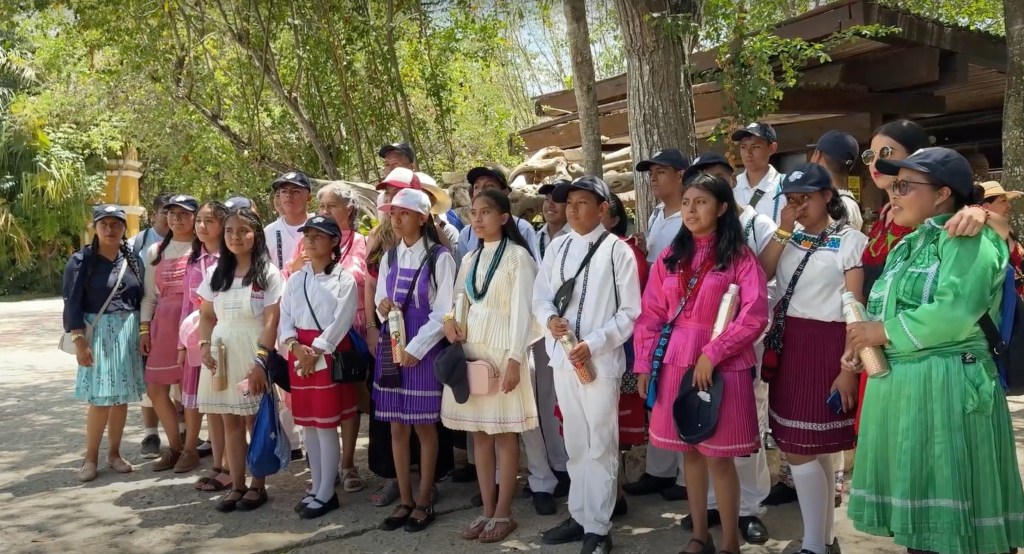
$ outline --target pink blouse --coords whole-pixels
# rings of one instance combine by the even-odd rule
[[[199,308],[201,301],[197,291],[204,278],[206,271],[216,265],[219,259],[219,252],[209,253],[203,245],[200,255],[195,263],[191,263],[186,266],[182,283],[183,297],[180,319],[181,322],[190,314]],[[179,348],[185,345],[179,344]]]
[[[767,324],[768,312],[766,277],[754,253],[744,246],[742,255],[731,266],[721,271],[711,271],[704,278],[694,297],[689,300],[687,308],[675,321],[664,362],[681,367],[694,366],[701,354],[706,355],[717,371],[735,371],[748,370],[756,365],[753,343],[760,336]],[[642,300],[642,311],[634,330],[634,338],[636,349],[635,373],[650,374],[653,352],[661,332],[661,327],[674,314],[679,302],[679,274],[667,271],[664,259],[672,250],[665,250],[654,263]],[[739,285],[739,306],[736,317],[726,328],[724,332],[712,341],[711,335],[720,302],[731,283]],[[691,267],[695,271],[712,252],[714,246],[713,237],[697,237]]]

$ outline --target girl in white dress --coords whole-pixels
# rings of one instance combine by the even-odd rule
[[[225,452],[233,484],[231,492],[216,505],[217,511],[254,510],[267,501],[264,478],[253,477],[251,487],[245,488],[247,442],[246,438],[247,420],[256,414],[267,385],[264,367],[270,346],[276,343],[280,298],[283,291],[283,280],[278,269],[271,263],[264,236],[262,222],[249,208],[230,212],[225,222],[219,264],[207,273],[197,293],[201,297],[199,339],[203,357],[198,394],[198,405],[201,412],[222,415],[225,435]],[[213,375],[218,371],[226,372],[226,385],[218,387]],[[239,391],[238,383],[248,380],[248,396]],[[218,369],[219,359],[227,366]]]
[[[485,190],[477,195],[471,210],[473,230],[480,239],[477,248],[465,257],[455,284],[455,294],[465,293],[470,303],[464,335],[451,314],[445,317],[445,335],[451,343],[464,342],[467,359],[487,361],[499,374],[497,393],[489,395],[471,395],[465,403],[459,404],[451,389],[446,386],[443,392],[441,418],[447,428],[473,432],[476,466],[484,511],[462,533],[463,538],[487,543],[500,542],[517,528],[511,516],[511,508],[519,462],[518,434],[537,427],[539,422],[534,393],[530,377],[530,345],[541,338],[541,329],[531,315],[532,291],[537,269],[526,241],[518,230],[512,215],[509,198],[497,191]],[[498,452],[497,465],[500,469],[499,488],[495,490],[495,444]]]

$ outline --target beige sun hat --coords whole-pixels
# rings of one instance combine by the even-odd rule
[[[432,205],[431,208],[431,213],[435,215],[442,215],[448,212],[452,207],[452,200],[449,194],[445,190],[438,186],[435,180],[424,172],[416,172],[418,178],[423,191],[427,193],[431,198]]]
[[[989,181],[979,184],[984,190],[984,199],[999,197],[997,196],[1006,196],[1008,200],[1012,200],[1024,196],[1024,192],[1016,191],[1006,191],[998,181]]]

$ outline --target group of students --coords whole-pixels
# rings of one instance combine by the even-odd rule
[[[857,447],[848,514],[858,530],[892,538],[912,552],[1003,553],[1024,544],[1024,501],[1008,407],[978,318],[989,312],[997,319],[1006,267],[1020,250],[1007,224],[1009,194],[989,182],[978,192],[967,160],[950,149],[931,147],[926,131],[904,119],[878,128],[864,153],[850,135],[835,130],[820,138],[809,161],[782,175],[770,163],[778,139],[772,126],[756,122],[734,133],[746,171],[738,175],[726,159],[710,152],[692,160],[668,148],[639,163],[659,201],[644,236],[627,237],[628,213],[600,178],[586,176],[542,186],[544,227],[513,216],[506,175],[493,167],[474,168],[467,176],[473,195],[468,227],[448,218],[450,199],[427,175],[415,171],[413,150],[403,143],[381,148],[388,176],[378,185],[380,223],[365,238],[356,231],[357,197],[340,185],[319,190],[320,215],[306,217],[311,181],[299,172],[285,173],[271,185],[280,218],[265,227],[248,199],[203,203],[182,194],[166,202],[170,232],[138,262],[124,238],[126,215],[114,205],[95,209],[93,243],[72,256],[65,277],[65,328],[75,338],[79,367],[75,397],[88,403],[87,452],[79,479],[95,479],[102,431],[108,427],[108,464],[117,472],[133,470],[118,452],[128,404],[148,394],[170,441],[155,469],[192,467],[202,413],[207,416],[215,468],[195,484],[202,491],[229,491],[216,505],[222,511],[255,509],[267,501],[265,481],[255,476],[246,487],[246,423],[271,385],[263,369],[276,351],[289,360],[291,417],[301,426],[312,482],[295,509],[305,519],[339,508],[336,479],[350,492],[364,487],[353,459],[361,412],[369,415],[369,470],[385,480],[369,499],[377,507],[399,502],[379,527],[419,532],[434,522],[438,481],[450,476],[479,482],[481,514],[465,525],[463,539],[500,543],[518,528],[512,512],[521,442],[529,465],[528,487],[538,514],[556,514],[555,496],[568,495],[569,518],[541,534],[545,545],[582,541],[582,553],[611,551],[611,519],[626,512],[625,494],[688,498],[690,513],[681,524],[691,535],[681,552],[738,554],[741,539],[763,545],[769,532],[759,517],[771,487],[763,440],[768,432],[785,456],[803,520],[802,554],[839,553],[834,517],[836,454]],[[867,235],[844,179],[860,159],[890,200]],[[367,384],[332,381],[332,357],[353,348],[356,339],[368,342],[376,360]],[[647,470],[636,483],[624,483],[619,450],[648,442]],[[883,347],[891,373],[866,378],[860,351]],[[453,449],[456,431],[465,431],[472,465],[455,471]],[[868,321],[846,324],[843,293],[866,305]],[[172,385],[180,386],[188,440],[180,443]],[[197,358],[181,330],[196,325]],[[708,529],[721,524],[721,545],[715,548]]]

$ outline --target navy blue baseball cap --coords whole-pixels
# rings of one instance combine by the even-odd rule
[[[295,185],[311,191],[311,184],[307,175],[300,171],[290,171],[281,175],[273,181],[272,188],[274,191],[287,184]]]
[[[541,195],[546,196],[552,194],[557,187],[562,184],[567,184],[572,182],[567,179],[558,179],[550,183],[546,184],[539,187],[538,192]]]
[[[682,172],[691,166],[689,159],[678,149],[671,148],[657,151],[652,155],[650,159],[642,161],[636,164],[635,169],[639,172],[645,172],[650,171],[652,165],[659,165],[671,167]]]
[[[102,205],[94,206],[92,213],[93,219],[91,220],[95,223],[102,219],[110,217],[117,219],[127,224],[127,218],[126,213],[120,206],[112,204],[106,204]]]
[[[786,176],[783,182],[781,191],[775,197],[790,193],[811,193],[826,190],[831,190],[833,187],[831,177],[827,170],[818,164],[806,163],[798,166]]]
[[[163,209],[167,210],[173,207],[179,207],[193,213],[197,213],[199,206],[198,200],[194,197],[189,195],[174,195],[164,204]]]
[[[838,130],[830,130],[820,137],[816,144],[810,146],[845,165],[847,168],[852,168],[860,153],[859,143],[852,135]]]
[[[334,219],[321,216],[315,216],[309,219],[297,230],[300,232],[310,229],[315,229],[332,236],[339,237],[341,236],[341,231]]]
[[[605,182],[600,178],[593,176],[582,176],[571,182],[558,185],[552,193],[552,198],[555,202],[564,203],[568,200],[569,193],[574,190],[583,190],[592,192],[607,202],[611,196],[610,190]]]
[[[941,147],[931,147],[918,150],[903,160],[896,160],[886,159],[877,161],[875,166],[882,174],[894,176],[903,168],[926,174],[934,181],[950,188],[964,198],[972,198],[974,193],[974,177],[970,164],[965,157],[952,149]]]
[[[225,201],[224,205],[228,210],[248,209],[252,209],[252,203],[250,199],[243,197],[232,197]]]
[[[724,387],[724,381],[720,372],[716,371],[712,373],[712,385],[708,390],[702,391],[693,386],[693,379],[695,371],[692,367],[684,375],[675,401],[672,406],[672,413],[677,432],[681,440],[689,444],[698,444],[713,436],[718,422]]]
[[[728,169],[730,174],[735,172],[733,167],[725,157],[717,153],[712,152],[701,154],[695,158],[690,166],[684,173],[682,182],[686,183],[709,167],[720,165]]]
[[[749,123],[745,128],[735,131],[731,136],[732,142],[738,142],[747,137],[758,137],[766,140],[770,143],[777,143],[777,134],[773,127],[769,124],[760,122]]]

